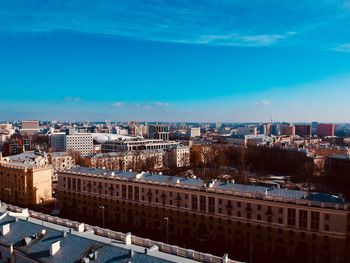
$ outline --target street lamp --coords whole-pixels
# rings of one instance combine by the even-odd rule
[[[168,217],[164,217],[164,219],[166,222],[166,243],[169,243],[169,218]]]
[[[99,206],[99,209],[103,210],[102,211],[102,225],[104,229],[105,227],[105,207],[103,206]]]

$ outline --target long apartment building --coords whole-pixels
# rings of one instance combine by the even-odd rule
[[[173,262],[192,263],[198,263],[202,262],[211,263],[240,263],[229,259],[228,255],[220,257],[151,240],[142,238],[128,233],[123,233],[57,217],[6,204],[0,202],[0,263],[16,262],[27,263],[40,262],[44,263],[79,262],[86,263],[90,262],[99,263],[113,262],[114,263],[124,263],[128,262],[139,263],[169,263]]]
[[[217,181],[205,182],[199,179],[185,178],[155,174],[114,171],[84,167],[75,167],[69,170],[59,171],[58,191],[59,205],[63,215],[82,217],[93,220],[105,220],[106,225],[117,227],[125,226],[134,229],[138,229],[146,235],[164,235],[166,228],[164,218],[168,219],[169,234],[173,242],[185,242],[188,246],[209,248],[218,253],[228,252],[238,259],[247,261],[254,257],[271,262],[349,262],[349,204],[340,196],[334,196],[324,193],[312,193],[301,191],[237,184],[230,182]],[[103,207],[103,215],[98,207]]]
[[[161,139],[135,139],[131,140],[117,140],[107,141],[106,143],[102,144],[102,151],[105,152],[118,152],[122,151],[141,150],[159,150],[164,149],[178,145],[179,145],[179,142],[171,141],[165,141]]]
[[[91,167],[111,169],[115,170],[138,169],[148,166],[150,170],[151,169],[162,169],[164,164],[164,158],[165,152],[162,150],[146,150],[142,151],[115,152],[100,153],[85,157],[83,161],[85,165]]]

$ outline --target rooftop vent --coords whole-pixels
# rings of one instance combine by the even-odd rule
[[[131,232],[127,232],[129,233],[126,233],[125,240],[125,245],[131,245],[132,244],[131,237]]]
[[[50,256],[54,256],[60,249],[60,241],[55,241],[57,242],[52,243],[50,247]]]
[[[7,225],[2,225],[0,228],[0,235],[3,236],[10,232],[10,224],[5,224]]]

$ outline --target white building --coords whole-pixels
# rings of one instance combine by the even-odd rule
[[[52,133],[50,136],[50,140],[51,148],[53,152],[61,152],[65,150],[64,148],[65,142],[66,133],[62,132],[58,133]]]
[[[171,141],[164,141],[161,139],[133,139],[131,140],[118,140],[108,141],[102,145],[102,151],[105,152],[118,152],[122,151],[139,150],[159,150],[164,149],[178,145],[179,145],[179,142]]]
[[[65,151],[74,151],[78,152],[83,156],[85,156],[93,153],[93,138],[91,133],[76,133],[78,134],[66,135],[65,143],[64,145]]]
[[[85,156],[93,153],[94,150],[93,145],[93,137],[92,133],[78,133],[66,135],[65,133],[55,133],[50,136],[50,138],[51,146],[53,151],[56,152],[66,152],[71,151],[78,152],[83,156]]]
[[[201,132],[199,127],[195,128],[190,128],[189,131],[189,137],[193,138],[195,137],[199,137],[201,136]]]
[[[237,130],[237,135],[257,135],[257,127],[239,127]]]
[[[5,141],[9,138],[10,138],[11,135],[15,133],[15,131],[12,125],[13,124],[3,123],[1,124],[0,125],[0,142],[4,142]]]
[[[25,120],[27,121],[22,121],[21,126],[20,133],[23,134],[28,134],[30,135],[38,133],[40,130],[39,121],[33,120]]]
[[[176,146],[171,148],[166,151],[167,155],[167,162],[168,160],[167,166],[170,167],[186,167],[190,165],[190,148],[187,146],[182,145],[178,145]]]

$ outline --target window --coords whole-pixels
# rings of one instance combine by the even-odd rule
[[[128,199],[132,199],[133,189],[133,187],[132,186],[128,186]]]
[[[299,213],[299,227],[302,228],[307,228],[308,214],[306,210],[300,210]]]
[[[241,202],[237,202],[237,207],[241,207]]]
[[[257,220],[261,220],[261,215],[259,213],[257,216]]]
[[[312,211],[311,214],[311,229],[314,230],[318,231],[319,229],[319,212]]]
[[[201,211],[205,212],[206,210],[206,196],[201,195],[200,198],[200,211]]]
[[[192,208],[193,210],[197,210],[198,208],[198,202],[197,195],[191,195],[192,201]]]
[[[325,214],[325,220],[329,221],[328,220],[330,219],[330,215],[329,214]]]
[[[137,186],[134,187],[134,192],[135,200],[139,200],[139,187]]]
[[[208,209],[210,213],[214,213],[215,211],[215,198],[213,197],[209,197],[208,200],[209,205]]]
[[[291,226],[295,226],[295,221],[296,213],[295,209],[289,208],[288,209],[288,225]]]
[[[126,197],[126,185],[122,185],[122,198],[125,199]]]

